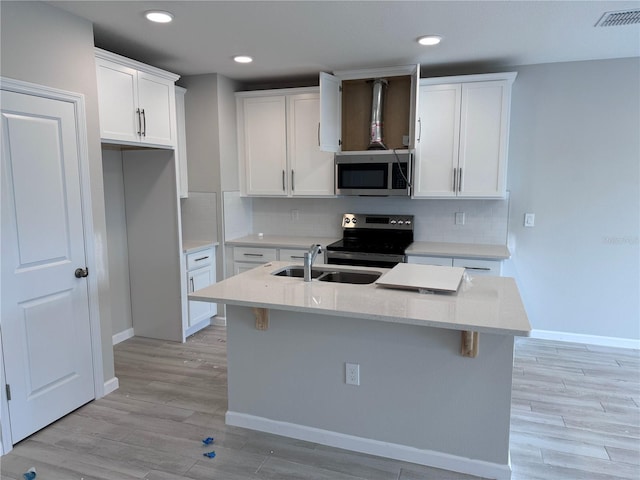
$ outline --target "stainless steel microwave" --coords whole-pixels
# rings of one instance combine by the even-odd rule
[[[335,176],[336,194],[344,196],[410,196],[410,179],[413,154],[405,150],[401,152],[389,151],[377,151],[341,154],[336,154],[335,161]]]

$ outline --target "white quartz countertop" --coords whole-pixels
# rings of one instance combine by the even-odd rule
[[[192,240],[190,241],[183,241],[183,252],[188,254],[197,251],[207,248],[209,248],[220,245],[219,243],[214,241],[208,240]]]
[[[439,256],[469,258],[477,258],[498,260],[502,260],[510,258],[510,253],[506,245],[483,244],[449,243],[440,242],[413,242],[405,251],[405,255],[426,256]]]
[[[225,245],[236,246],[261,247],[286,248],[303,248],[308,249],[311,244],[320,244],[325,246],[340,239],[341,238],[328,237],[287,236],[267,235],[260,237],[256,234],[250,235],[226,241]]]
[[[190,299],[253,307],[368,319],[375,321],[426,326],[457,330],[466,330],[508,335],[528,336],[531,329],[515,280],[507,277],[474,277],[471,282],[463,282],[458,291],[452,294],[428,294],[369,285],[357,285],[317,281],[305,282],[301,278],[279,277],[270,274],[287,266],[289,262],[272,262],[234,276],[188,295]],[[386,269],[339,266],[340,270],[353,269],[386,272]]]

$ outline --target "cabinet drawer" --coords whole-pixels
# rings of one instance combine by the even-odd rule
[[[271,261],[276,261],[277,257],[275,248],[244,247],[234,247],[233,257],[235,261],[246,262],[265,263]]]
[[[471,259],[456,258],[453,261],[453,266],[458,267],[462,267],[466,269],[468,274],[472,275],[490,275],[501,276],[501,261],[497,260]]]
[[[209,265],[213,262],[213,249],[207,249],[187,254],[187,270],[191,270],[197,268],[203,267]]]
[[[304,253],[308,250],[304,249],[279,249],[279,260],[284,261],[298,263],[303,263]],[[322,260],[319,257],[318,260]]]
[[[443,266],[453,266],[453,259],[449,257],[422,256],[411,255],[407,259],[407,263],[416,264],[430,265]]]

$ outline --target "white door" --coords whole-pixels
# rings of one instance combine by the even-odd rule
[[[120,65],[98,58],[96,62],[98,88],[100,129],[101,138],[110,140],[136,143],[140,141],[141,119],[136,111],[138,103],[137,80],[137,71],[131,68]]]
[[[268,196],[268,195],[281,196],[286,195],[288,190],[288,178],[286,170],[286,96],[243,98],[244,126],[244,144],[246,176],[247,181],[246,188],[248,194]]]
[[[420,131],[417,135],[419,139],[414,179],[414,197],[452,197],[456,195],[454,188],[454,174],[458,166],[460,122],[461,84],[446,84],[420,87]]]
[[[290,181],[292,196],[335,196],[334,179],[334,153],[320,151],[320,107],[318,94],[300,94],[289,96],[288,101],[288,154],[290,162]]]
[[[211,266],[207,266],[207,267],[196,270],[189,273],[189,293],[202,289],[214,283],[212,276],[212,271]],[[212,310],[213,303],[209,302],[189,301],[189,327],[200,321],[213,315]]]
[[[177,144],[176,138],[175,125],[172,125],[172,119],[175,119],[175,87],[173,82],[142,72],[138,72],[138,90],[139,106],[141,110],[142,132],[141,141],[145,143],[172,146]]]
[[[459,164],[461,172],[459,196],[480,197],[501,197],[505,195],[508,124],[508,82],[501,81],[477,82],[462,85],[462,102],[460,130],[460,157]]]
[[[341,104],[342,100],[341,93],[341,89],[342,83],[340,79],[332,75],[320,71],[319,77],[321,110],[320,113],[320,150],[328,152],[339,152],[341,143],[341,121],[342,115]]]
[[[86,266],[80,185],[79,158],[75,108],[72,103],[12,92],[2,91],[1,222],[2,227],[1,254],[2,342],[6,380],[10,388],[9,412],[12,442],[17,442],[94,398],[94,387],[87,279],[75,277],[75,270]]]

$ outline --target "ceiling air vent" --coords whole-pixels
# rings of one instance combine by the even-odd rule
[[[612,12],[605,12],[595,25],[601,27],[630,25],[640,23],[640,9],[636,9],[634,10],[627,10]]]

